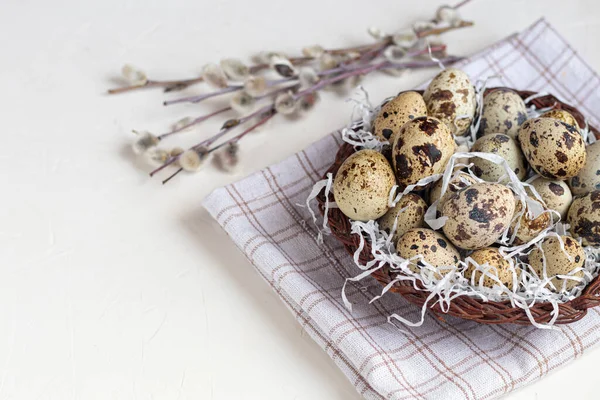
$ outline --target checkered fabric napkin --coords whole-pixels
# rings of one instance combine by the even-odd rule
[[[301,325],[334,361],[362,395],[369,399],[487,399],[497,397],[536,380],[558,367],[579,357],[600,340],[600,312],[592,309],[582,321],[551,331],[524,326],[484,325],[448,317],[444,323],[428,315],[420,328],[403,327],[402,331],[387,322],[387,316],[396,313],[410,320],[420,319],[420,310],[395,294],[389,293],[369,306],[368,301],[382,289],[371,277],[348,289],[349,300],[354,304],[352,313],[344,307],[340,294],[345,279],[360,272],[342,246],[332,237],[325,237],[324,245],[319,245],[307,209],[301,207],[316,182],[332,162],[341,141],[337,133],[323,139],[284,161],[259,172],[241,181],[215,191],[204,200],[204,205],[292,312]],[[592,124],[597,125],[600,114],[599,78],[568,43],[545,21],[541,20],[522,33],[510,37],[457,65],[475,79],[500,73],[504,82],[493,82],[511,87],[551,93],[584,112]]]

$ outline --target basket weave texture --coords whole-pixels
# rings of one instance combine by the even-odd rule
[[[509,323],[525,325],[531,325],[531,321],[523,309],[511,305],[509,301],[499,302],[490,301],[486,302],[478,298],[467,296],[459,296],[450,302],[447,312],[442,311],[439,302],[428,309],[442,320],[444,314],[487,324],[496,324]],[[554,324],[567,324],[579,320],[585,316],[589,308],[600,305],[600,275],[588,285],[580,296],[568,302],[559,304],[559,315]],[[336,207],[328,210],[328,223],[332,233],[344,246],[352,256],[359,247],[360,239],[359,234],[350,234],[351,228],[349,219]],[[422,288],[416,289],[411,281],[399,281],[389,290],[401,295],[410,302],[422,307],[430,293]],[[575,108],[560,101],[552,95],[545,95],[532,100],[527,105],[534,105],[538,108],[552,107],[569,111],[582,127],[585,123],[584,116]],[[539,323],[548,323],[552,318],[553,306],[549,303],[536,303],[530,310],[532,317]],[[345,159],[356,151],[351,144],[344,143],[338,151],[334,162],[326,172],[335,175]],[[387,265],[371,274],[385,287],[399,272],[390,273],[390,266]],[[370,245],[367,241],[358,259],[362,265],[373,259]],[[317,198],[320,211],[324,213],[325,198],[322,192]],[[524,100],[536,93],[529,91],[516,91]],[[597,129],[589,126],[590,132],[600,139],[600,135]],[[332,193],[328,200],[334,201]],[[487,91],[495,90],[491,88]]]

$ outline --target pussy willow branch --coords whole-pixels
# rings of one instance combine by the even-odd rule
[[[118,94],[143,89],[162,87],[167,91],[171,88],[181,87],[184,88],[204,81],[203,77],[196,77],[196,78],[177,80],[169,80],[165,81],[155,80],[147,80],[145,84],[138,85],[134,85],[118,88],[109,89],[107,94]],[[314,58],[308,57],[296,57],[289,60],[296,65],[301,65],[307,62],[315,60]],[[250,67],[250,73],[253,74],[270,67],[270,64],[258,64]]]
[[[256,123],[245,130],[239,134],[220,144],[210,149],[209,153],[213,152],[226,145],[230,143],[236,143],[246,135],[250,133],[257,128],[264,124],[276,115],[275,109],[271,109],[270,112],[266,111],[267,115],[262,118]]]
[[[428,61],[417,61],[401,63],[395,63],[388,61],[384,61],[380,63],[359,68],[353,69],[345,73],[336,76],[332,78],[320,81],[315,85],[297,93],[294,96],[295,101],[296,100],[307,94],[309,94],[331,84],[350,77],[358,75],[363,75],[377,70],[388,69],[400,69],[421,68],[433,66],[437,66],[439,62],[432,60]],[[463,59],[459,57],[450,56],[440,60],[443,63],[450,64]]]
[[[198,117],[187,124],[171,131],[158,136],[159,140],[161,140],[167,137],[180,132],[220,114],[232,110],[230,105],[209,114]],[[361,68],[361,65],[352,65],[348,66],[343,66],[320,72],[319,75],[328,75],[341,72],[347,72],[357,68]],[[271,97],[279,93],[291,90],[297,89],[300,85],[294,85],[277,89],[255,98],[256,100],[260,100]],[[413,57],[430,52],[443,51],[446,49],[446,45],[441,45],[437,46],[434,46],[429,49],[424,49],[406,54],[407,57]],[[375,58],[382,49],[372,49],[373,55]],[[292,80],[295,78],[291,78],[288,80]]]
[[[196,103],[215,97],[245,89],[243,85],[233,85],[216,91],[200,95],[180,98],[162,102],[166,106],[185,102]],[[353,60],[358,60],[364,63],[368,62],[378,57],[388,44],[381,44]],[[326,76],[341,72],[348,71],[357,68],[361,68],[363,64],[347,64],[327,70],[324,70],[317,73],[318,76]],[[298,76],[294,76],[275,80],[267,81],[267,86],[271,87],[273,86],[298,80]],[[405,57],[414,57],[419,55],[426,54],[430,51],[429,48],[406,53]],[[445,45],[431,47],[431,52],[442,51],[446,49]]]
[[[243,89],[243,85],[232,85],[227,87],[226,87],[219,90],[201,95],[195,96],[186,97],[167,101],[163,101],[163,105],[166,106],[178,103],[186,102],[195,103],[214,97],[233,92]]]
[[[192,85],[204,81],[203,77],[198,77],[196,78],[177,80],[160,81],[158,80],[147,80],[144,84],[138,85],[134,85],[117,88],[112,88],[107,91],[108,94],[119,94],[127,92],[134,91],[142,89],[146,89],[159,87],[166,88],[167,92],[169,87],[187,87]]]
[[[215,111],[206,115],[201,116],[196,118],[189,123],[184,125],[169,132],[159,135],[157,139],[161,140],[171,135],[178,133],[187,129],[193,126],[209,119],[215,116],[220,114],[231,110],[232,108],[230,105],[221,109]]]
[[[248,115],[237,120],[236,124],[230,128],[223,129],[218,133],[212,137],[205,140],[191,147],[193,150],[198,150],[204,147],[208,147],[231,130],[236,127],[240,126],[257,116],[262,115],[273,110],[273,105],[269,104],[259,109]]]
[[[162,183],[163,185],[167,183],[176,176],[183,171],[183,168],[180,167],[172,174],[162,181]]]
[[[473,0],[464,0],[460,2],[452,7],[452,8],[457,9],[458,9],[472,1]]]
[[[193,103],[198,103],[207,99],[218,96],[237,91],[244,89],[244,85],[232,85],[222,89],[201,95],[185,97],[177,99],[166,101],[163,102],[163,105],[167,106],[169,105],[186,102]],[[267,81],[267,86],[270,87],[289,82],[289,81],[298,78],[282,78],[282,79]]]
[[[254,130],[267,122],[275,115],[274,109],[270,113],[261,119],[256,123],[245,130],[239,134],[220,144],[208,150],[207,154],[215,151],[231,143],[235,143]],[[162,181],[163,186],[164,185],[184,170],[180,167],[172,174]]]
[[[252,113],[248,115],[237,120],[235,124],[233,125],[222,128],[218,133],[211,137],[191,147],[190,149],[199,150],[204,147],[207,147],[236,127],[242,125],[251,119],[263,113],[268,111],[273,108],[273,105],[270,105],[263,107]],[[150,173],[151,177],[168,166],[172,164],[179,159],[180,155],[176,155],[178,156],[171,157],[162,165],[157,168]]]
[[[353,76],[366,74],[378,70],[393,68],[399,69],[402,68],[412,68],[438,66],[438,61],[417,61],[402,63],[395,63],[387,61],[372,65],[356,68],[331,78],[319,81],[318,83],[306,89],[299,92],[294,95],[294,100],[298,100],[303,96],[314,92],[324,87]],[[269,104],[244,117],[238,119],[235,125],[221,129],[217,134],[191,147],[190,149],[197,150],[208,147],[233,129],[244,124],[254,117],[268,113],[272,118],[276,113],[273,105]],[[164,164],[154,170],[150,174],[151,177],[165,168],[178,160],[180,156],[178,155],[168,159]],[[443,63],[452,63],[460,60],[462,58],[450,56],[440,60]],[[256,128],[255,127],[249,130],[251,131]]]
[[[458,25],[454,26],[450,26],[430,29],[417,33],[417,38],[423,38],[434,35],[439,35],[449,31],[472,26],[475,24],[469,21],[461,21]]]
[[[160,81],[161,80],[147,80],[144,84],[138,85],[133,85],[117,88],[110,89],[106,92],[109,94],[117,94],[144,89],[163,87],[167,92],[169,88],[175,88],[179,87],[184,88],[204,81],[203,77],[197,77],[188,79]],[[293,57],[288,59],[294,66],[299,66],[316,59],[312,57]],[[266,69],[270,68],[270,64],[262,63],[261,64],[257,64],[250,67],[250,73],[254,74]],[[335,54],[343,54],[344,52],[351,51],[351,47],[349,51],[348,49],[325,50],[326,53]],[[367,45],[369,48],[374,45]]]
[[[118,94],[143,89],[161,87],[168,91],[169,89],[184,88],[204,81],[203,77],[196,77],[188,79],[162,81],[158,80],[147,80],[144,84],[138,85],[133,85],[117,88],[109,89],[107,94]],[[372,50],[375,47],[385,44],[391,44],[391,37],[385,37],[381,41],[371,44],[342,48],[325,50],[325,52],[334,55],[344,54],[355,51],[360,53]],[[417,33],[418,38],[422,38],[432,35],[437,35],[448,31],[474,25],[470,22],[463,21],[459,26],[455,26],[433,29]],[[290,59],[291,63],[295,65],[299,65],[316,60],[312,57],[295,57]],[[250,73],[253,74],[270,67],[268,64],[258,64],[250,67]],[[452,7],[458,9],[472,0],[464,0]]]
[[[183,126],[166,133],[159,135],[157,139],[161,140],[169,136],[180,132],[195,125],[205,121],[215,116],[228,111],[232,110],[232,106],[228,106],[223,108],[209,114],[198,117],[187,124]],[[282,87],[259,96],[255,97],[255,100],[260,101],[286,91],[292,90],[296,90],[300,85],[294,85]]]

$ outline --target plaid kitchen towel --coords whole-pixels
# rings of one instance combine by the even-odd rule
[[[341,141],[337,133],[323,139],[284,161],[259,172],[241,181],[215,191],[204,200],[204,205],[287,306],[310,335],[335,362],[361,394],[368,399],[492,399],[541,378],[552,370],[579,357],[600,340],[600,312],[592,309],[582,321],[552,331],[509,325],[492,326],[451,318],[442,323],[429,315],[422,326],[397,328],[387,322],[387,316],[396,313],[410,320],[419,320],[420,310],[397,295],[389,293],[371,305],[367,302],[382,289],[371,277],[348,288],[349,300],[354,304],[352,313],[346,309],[341,299],[341,290],[346,278],[360,273],[351,258],[334,238],[326,236],[324,245],[317,244],[316,234],[307,209],[297,205],[304,203],[313,186],[332,162]],[[511,37],[458,64],[475,80],[499,73],[503,78],[493,84],[550,93],[577,107],[597,126],[600,113],[599,77],[546,21],[541,20],[522,33]]]

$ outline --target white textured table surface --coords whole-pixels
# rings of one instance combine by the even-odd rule
[[[370,8],[367,3],[311,0],[295,3],[263,0],[175,1],[110,0],[91,2],[68,0],[51,2],[6,0],[0,3],[0,88],[0,108],[3,150],[0,154],[0,177],[3,184],[0,212],[0,399],[354,399],[359,397],[330,360],[301,330],[290,314],[201,207],[200,200],[213,189],[292,154],[348,121],[349,105],[328,93],[316,111],[303,120],[292,123],[279,120],[243,143],[241,167],[237,175],[226,175],[209,169],[195,176],[179,177],[165,187],[147,177],[143,168],[134,162],[129,149],[132,128],[160,131],[180,117],[202,113],[203,105],[162,108],[159,90],[112,97],[104,95],[124,62],[135,63],[156,78],[195,75],[204,63],[228,56],[250,56],[254,51],[277,49],[291,51],[316,42],[332,48],[367,42],[365,27],[376,24],[389,32],[421,17],[429,17],[439,3],[431,0],[407,1],[385,0]],[[476,21],[476,27],[445,36],[455,54],[470,54],[524,27],[544,15],[596,69],[600,69],[599,22],[600,4],[596,1],[475,1],[462,11],[466,18]],[[509,399],[592,398],[593,384],[600,354],[597,350],[535,384],[510,395]],[[397,80],[384,76],[370,76],[364,84],[374,101],[417,84],[434,72],[416,72]],[[213,132],[218,125],[209,123],[186,140]]]

